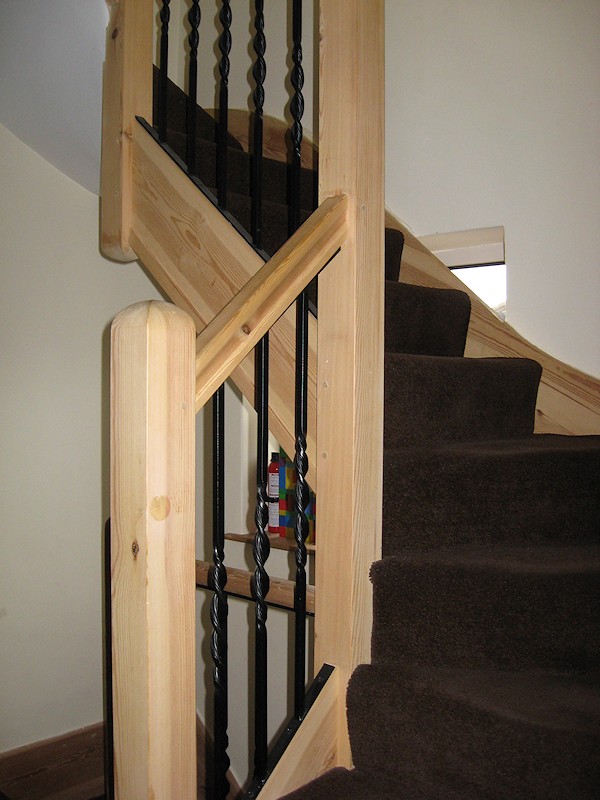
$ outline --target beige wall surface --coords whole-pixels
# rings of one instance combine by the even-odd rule
[[[600,149],[600,4],[595,0],[505,0],[501,2],[474,0],[403,2],[388,0],[386,7],[386,202],[391,211],[404,220],[417,235],[499,225],[505,226],[508,294],[506,319],[524,337],[552,355],[595,376],[600,376]]]
[[[159,296],[137,265],[112,264],[98,253],[98,198],[70,180],[0,126],[0,385],[2,411],[0,429],[0,752],[102,720],[102,555],[103,525],[108,513],[108,325],[117,311],[133,302]]]

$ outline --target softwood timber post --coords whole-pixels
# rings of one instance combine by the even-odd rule
[[[137,257],[129,242],[132,219],[133,180],[132,175],[132,140],[136,114],[152,121],[152,67],[153,63],[152,42],[153,10],[152,0],[106,0],[110,13],[106,39],[106,55],[103,78],[102,162],[101,171],[101,250],[107,257],[120,261],[135,261]]]
[[[195,688],[195,534],[194,486],[195,466],[195,327],[189,315],[172,305],[152,301],[133,305],[116,316],[112,326],[111,369],[111,563],[115,800],[191,800],[196,797]]]
[[[340,669],[338,764],[351,764],[345,713],[345,685],[356,664],[369,661],[372,617],[372,592],[368,572],[373,561],[381,557],[382,469],[383,455],[384,141],[384,49],[383,0],[320,0],[319,129],[319,200],[342,193],[349,196],[349,236],[340,253],[319,276],[318,362],[317,395],[318,406],[317,449],[319,484],[319,531],[316,567],[315,668],[327,661]]]

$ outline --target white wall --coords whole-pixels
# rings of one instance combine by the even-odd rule
[[[387,0],[386,13],[386,201],[391,210],[408,223],[417,235],[498,225],[505,225],[508,293],[507,320],[529,340],[556,357],[600,377],[600,100],[600,4],[595,0],[503,0],[456,0],[452,3],[430,0],[415,3]]]
[[[104,59],[105,30],[108,19],[108,10],[105,0],[26,0],[2,0],[2,19],[0,33],[0,122],[60,170],[91,191],[98,192],[100,153],[102,64]]]
[[[108,325],[117,311],[133,302],[159,296],[137,265],[107,262],[98,252],[98,197],[71,181],[0,125],[0,342],[0,383],[2,414],[0,418],[0,752],[102,720],[102,554],[103,524],[108,515]]]

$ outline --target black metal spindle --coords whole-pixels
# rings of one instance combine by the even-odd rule
[[[310,493],[306,478],[308,467],[307,444],[306,440],[308,409],[308,298],[306,291],[303,291],[296,302],[296,363],[295,386],[295,460],[296,475],[295,506],[296,515],[295,528],[296,551],[295,556],[296,568],[294,597],[295,631],[294,715],[298,718],[303,713],[305,698],[306,668],[306,566],[307,556],[306,541],[309,529],[308,524],[307,511],[310,499]]]
[[[214,593],[211,604],[210,614],[213,630],[211,640],[211,652],[214,664],[213,671],[214,689],[214,751],[215,773],[215,800],[225,800],[230,788],[227,776],[230,760],[227,753],[228,743],[228,687],[227,683],[228,653],[227,625],[228,603],[225,588],[227,581],[227,574],[224,562],[224,543],[225,539],[224,506],[224,385],[222,385],[213,396],[213,569],[212,573]]]
[[[186,159],[188,172],[192,174],[196,173],[196,157],[197,81],[198,65],[197,61],[199,40],[199,30],[201,15],[199,0],[192,0],[192,4],[188,13],[188,19],[190,26],[190,32],[188,37],[189,49],[188,84],[188,90],[186,112]]]
[[[264,85],[266,74],[266,62],[264,57],[266,50],[266,41],[264,33],[264,5],[263,0],[255,0],[255,35],[253,41],[253,46],[256,56],[252,71],[255,83],[255,88],[253,93],[254,111],[252,163],[251,184],[251,231],[254,244],[258,247],[262,247],[262,176],[263,154],[263,131]]]
[[[304,82],[304,72],[302,66],[302,0],[293,0],[292,13],[292,54],[293,66],[290,77],[294,92],[290,104],[290,110],[293,121],[291,128],[292,156],[291,168],[289,234],[293,234],[300,225],[301,199],[301,149],[303,133],[301,121],[304,111],[304,99],[302,93]]]
[[[256,520],[257,531],[253,549],[256,566],[251,582],[252,594],[255,601],[255,706],[254,710],[255,726],[254,777],[261,779],[266,773],[268,753],[267,724],[267,605],[265,599],[269,589],[269,577],[265,567],[270,551],[268,532],[268,402],[269,342],[267,334],[256,347],[255,352],[256,375],[255,379],[256,393],[256,407],[258,415],[257,446],[257,495]]]
[[[168,71],[168,35],[170,15],[170,0],[162,0],[162,4],[160,12],[161,27],[160,44],[160,57],[159,70],[158,93],[157,124],[159,139],[162,143],[166,140],[167,122],[167,93]]]
[[[231,32],[232,14],[229,0],[222,0],[221,8],[219,16],[222,30],[219,39],[219,47],[221,54],[219,65],[220,80],[219,89],[219,109],[217,133],[217,191],[218,203],[223,210],[227,208],[227,170],[228,108],[228,85],[230,65],[229,55],[232,41]]]

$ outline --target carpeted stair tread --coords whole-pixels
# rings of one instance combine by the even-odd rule
[[[384,450],[383,556],[398,554],[405,548],[427,549],[468,544],[558,542],[568,543],[598,542],[600,531],[600,436],[566,437],[546,433],[508,440],[465,442],[445,442],[425,447],[406,447]]]
[[[524,436],[533,433],[536,396],[542,369],[537,362],[526,359],[496,358],[471,359],[439,356],[385,353],[384,412],[385,447],[390,448],[452,440],[499,439],[505,437]]]
[[[539,670],[526,671],[417,668],[391,666],[363,665],[353,673],[348,692],[348,711],[353,760],[357,769],[374,774],[389,774],[392,779],[408,784],[432,798],[451,798],[502,800],[564,800],[596,798],[600,775],[600,694],[587,678],[573,674]]]
[[[465,292],[412,285],[387,279],[385,286],[385,351],[389,353],[405,353],[444,356],[463,356],[471,307],[470,298]]]
[[[386,662],[468,668],[527,669],[537,667],[561,670],[584,671],[600,663],[600,545],[575,547],[489,547],[402,554],[376,563],[371,567],[374,590],[374,620],[372,642],[372,658],[375,663]]]

